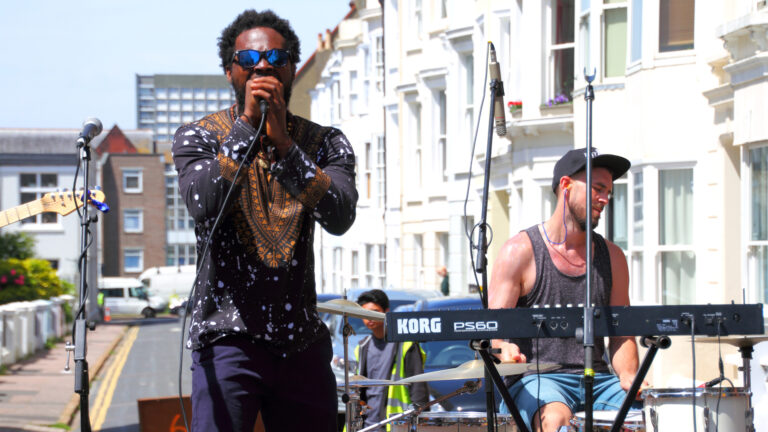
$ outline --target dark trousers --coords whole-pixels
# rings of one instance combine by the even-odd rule
[[[192,352],[192,432],[199,432],[252,432],[260,410],[266,431],[337,431],[337,406],[336,380],[330,366],[332,351],[330,337],[323,338],[304,351],[285,358],[270,353],[261,345],[241,336],[230,336],[216,341],[210,346]]]

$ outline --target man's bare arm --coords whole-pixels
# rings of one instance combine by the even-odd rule
[[[530,278],[527,274],[533,256],[532,245],[526,233],[518,233],[504,244],[494,264],[488,294],[489,309],[495,309],[514,308],[517,304],[519,297],[527,293],[525,282]],[[526,358],[516,345],[500,339],[496,339],[492,341],[493,347],[501,349],[500,359],[504,362],[525,362]]]
[[[621,385],[624,390],[628,390],[636,374],[639,366],[637,344],[636,346],[635,337],[618,337],[610,338],[609,347],[611,354],[611,363],[620,381]],[[613,282],[611,291],[610,306],[629,306],[629,296],[628,292],[629,286],[628,268],[625,256],[619,247],[612,243],[608,242],[611,264],[612,276]]]

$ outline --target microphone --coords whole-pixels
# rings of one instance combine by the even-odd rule
[[[497,85],[494,101],[494,116],[496,132],[499,137],[504,137],[507,133],[505,115],[503,100],[504,93],[502,80],[501,80],[499,63],[497,61],[495,48],[493,44],[489,41],[490,47],[489,72],[492,82],[496,79]]]
[[[77,141],[78,146],[84,146],[88,144],[91,140],[102,132],[102,124],[99,119],[91,117],[86,119],[83,124],[83,127]]]
[[[266,114],[269,106],[267,101],[263,99],[258,99],[259,107],[260,111],[262,114]]]

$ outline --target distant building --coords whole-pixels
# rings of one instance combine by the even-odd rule
[[[234,94],[224,74],[216,75],[169,75],[161,74],[136,76],[136,96],[137,121],[139,128],[152,129],[155,133],[156,152],[164,154],[166,165],[164,175],[166,211],[165,223],[166,235],[165,265],[177,265],[194,264],[196,261],[194,225],[178,192],[178,180],[172,161],[170,152],[174,133],[180,126],[231,106],[235,100]]]
[[[103,257],[102,276],[137,276],[147,267],[160,266],[166,263],[165,194],[165,163],[162,155],[148,152],[144,149],[137,149],[129,138],[115,125],[95,150],[99,157],[103,190],[111,207],[110,212],[102,216],[103,238]],[[144,133],[151,137],[151,130]]]

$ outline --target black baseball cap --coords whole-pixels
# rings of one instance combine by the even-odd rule
[[[571,176],[585,169],[587,161],[586,157],[587,151],[586,147],[569,151],[559,159],[555,165],[553,172],[552,189],[556,194],[560,179],[564,176]],[[620,156],[609,154],[600,154],[594,146],[592,149],[592,167],[602,167],[607,169],[612,172],[612,177],[614,181],[626,173],[632,164],[625,158]]]
[[[389,300],[387,294],[383,290],[379,289],[371,289],[373,290],[366,291],[360,294],[357,301],[358,305],[363,305],[367,303],[374,303],[381,307],[385,311],[389,309]]]

